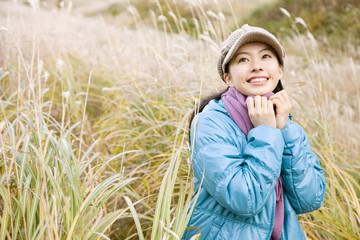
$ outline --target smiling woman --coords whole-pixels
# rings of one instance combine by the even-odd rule
[[[193,200],[194,208],[188,226],[193,228],[183,234],[183,239],[190,239],[198,233],[193,227],[199,227],[202,239],[306,239],[296,215],[316,210],[322,206],[325,196],[326,187],[324,173],[320,165],[318,157],[311,151],[309,143],[302,128],[290,119],[291,103],[286,91],[282,89],[280,79],[283,75],[285,51],[276,38],[269,32],[261,28],[245,25],[232,33],[223,43],[218,65],[219,75],[228,86],[227,90],[210,101],[207,101],[191,120],[190,135],[192,150],[195,189],[198,193],[197,200]]]
[[[258,42],[253,42],[244,45],[238,49],[229,64],[229,71],[224,74],[225,82],[230,86],[234,86],[237,90],[245,95],[264,95],[274,90],[283,74],[282,66],[278,62],[275,51],[271,47],[264,43]]]

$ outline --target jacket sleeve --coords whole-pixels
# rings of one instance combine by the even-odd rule
[[[326,182],[323,170],[320,165],[318,157],[311,151],[310,145],[302,127],[290,120],[288,120],[287,126],[282,131],[283,136],[285,143],[285,147],[283,155],[281,174],[282,176],[284,190],[297,214],[309,212],[317,209],[321,207],[324,201],[326,189]]]
[[[259,126],[251,130],[248,134],[248,143],[243,133],[239,130],[234,122],[229,118],[223,121],[215,120],[219,116],[212,116],[204,114],[199,114],[198,123],[192,125],[191,131],[193,147],[193,166],[195,177],[200,181],[203,179],[202,187],[218,202],[224,207],[235,214],[245,216],[252,216],[258,214],[262,209],[270,195],[274,193],[274,188],[277,180],[280,174],[282,157],[284,146],[283,138],[280,130],[267,126]]]

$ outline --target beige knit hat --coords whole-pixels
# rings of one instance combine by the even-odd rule
[[[274,35],[262,28],[249,26],[247,23],[240,28],[231,33],[231,35],[222,43],[221,48],[221,53],[218,60],[218,71],[221,78],[225,81],[223,76],[225,72],[225,68],[232,58],[238,49],[245,44],[251,42],[262,42],[272,47],[275,51],[277,55],[281,65],[284,65],[285,51],[284,49]]]

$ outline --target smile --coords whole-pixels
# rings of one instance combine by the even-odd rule
[[[248,81],[250,83],[259,83],[268,81],[268,78],[264,77],[258,77],[254,78],[250,78]]]

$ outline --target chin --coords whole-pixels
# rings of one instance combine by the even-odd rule
[[[252,95],[256,96],[257,95],[261,95],[259,96],[265,95],[273,91],[273,88],[268,88],[264,89],[258,89],[260,90],[249,91],[249,94],[247,95]]]
[[[273,91],[259,91],[257,92],[251,92],[247,95],[250,96],[255,96],[259,95],[262,96],[267,94]]]

